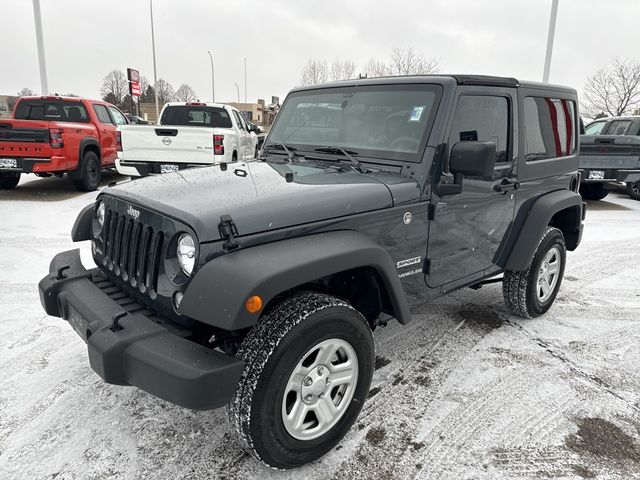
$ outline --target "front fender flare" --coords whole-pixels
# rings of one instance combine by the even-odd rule
[[[211,260],[199,270],[191,281],[180,304],[179,312],[204,323],[228,330],[234,330],[251,326],[257,322],[260,314],[249,314],[244,307],[247,298],[253,295],[261,296],[265,306],[278,294],[317,279],[358,267],[370,267],[375,269],[381,278],[393,309],[393,314],[402,324],[409,323],[411,316],[404,290],[396,272],[395,264],[386,250],[363,235],[353,231],[337,231],[288,239],[235,251]]]

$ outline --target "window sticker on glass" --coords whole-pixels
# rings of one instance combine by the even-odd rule
[[[421,118],[423,112],[425,108],[425,106],[414,106],[409,118],[409,121],[415,122],[419,122]]]

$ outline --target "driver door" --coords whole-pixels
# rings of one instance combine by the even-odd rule
[[[432,197],[433,213],[430,224],[427,257],[429,262],[425,279],[428,287],[438,287],[452,282],[464,283],[495,269],[493,261],[514,214],[515,206],[515,190],[518,186],[514,170],[517,154],[513,133],[517,119],[517,96],[515,88],[501,89],[469,86],[459,88],[454,118],[450,120],[442,172],[434,177],[434,185]],[[496,146],[495,168],[490,176],[463,176],[460,193],[450,193],[437,187],[444,177],[452,177],[448,168],[451,149],[456,143],[466,141],[494,142]]]

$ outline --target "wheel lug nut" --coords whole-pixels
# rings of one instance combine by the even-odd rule
[[[311,386],[313,382],[312,378],[307,376],[304,380],[303,382],[304,386]]]
[[[327,377],[326,382],[328,385],[331,381],[330,377]]]
[[[325,398],[324,397],[324,393],[321,393],[317,396],[321,399]]]
[[[306,395],[304,399],[305,401],[306,402],[310,402],[312,400],[313,396],[311,394],[307,394],[309,395]]]
[[[324,371],[324,367],[323,366],[319,366],[318,365],[317,370],[318,375],[323,375]]]

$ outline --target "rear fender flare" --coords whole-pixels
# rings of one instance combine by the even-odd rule
[[[505,270],[522,271],[526,270],[530,264],[543,233],[557,213],[567,209],[574,209],[576,213],[568,218],[569,222],[564,224],[562,229],[567,241],[568,250],[574,250],[579,243],[582,224],[583,203],[579,194],[569,190],[557,190],[524,202],[520,207],[516,216],[505,236],[494,263]]]
[[[250,314],[245,308],[245,302],[251,296],[259,294],[265,307],[278,294],[324,277],[358,267],[371,267],[377,271],[387,292],[394,316],[401,324],[409,323],[411,316],[404,290],[396,271],[395,264],[386,250],[363,235],[353,231],[337,231],[283,240],[231,252],[210,261],[197,271],[186,290],[178,311],[182,314],[207,324],[227,330],[234,330],[249,327],[256,323],[262,311],[257,314]]]

